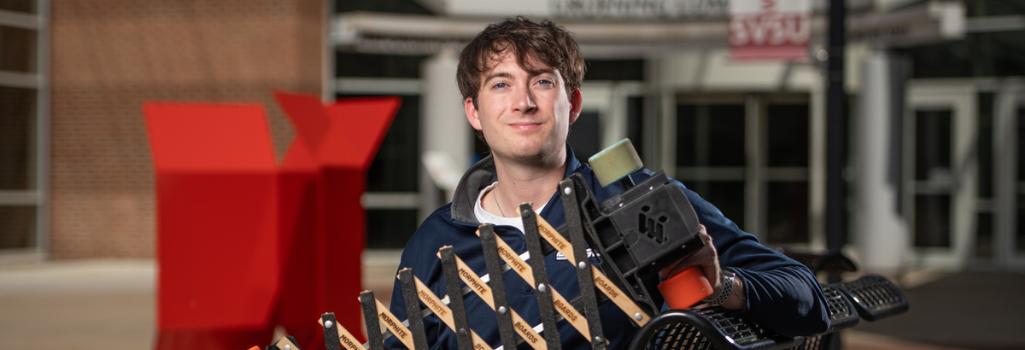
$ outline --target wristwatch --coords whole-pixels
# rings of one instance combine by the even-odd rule
[[[730,268],[722,268],[720,271],[722,287],[719,294],[713,298],[709,298],[703,299],[703,301],[713,306],[717,306],[723,304],[728,300],[732,293],[734,282],[735,273]]]

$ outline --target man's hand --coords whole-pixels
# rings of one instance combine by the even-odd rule
[[[664,279],[672,276],[688,268],[695,266],[700,268],[714,290],[711,296],[717,296],[721,291],[723,287],[720,275],[721,273],[721,268],[718,261],[718,255],[713,243],[712,237],[708,234],[704,225],[699,225],[699,230],[698,235],[705,246],[686,257],[664,268],[660,271],[659,276]],[[743,285],[740,277],[735,277],[733,291],[727,301],[721,305],[726,308],[735,310],[740,309],[744,306],[743,289]]]

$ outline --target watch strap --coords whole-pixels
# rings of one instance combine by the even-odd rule
[[[712,298],[705,298],[703,301],[713,306],[717,306],[726,302],[732,294],[735,273],[727,268],[722,268],[720,274],[722,287],[719,294]]]

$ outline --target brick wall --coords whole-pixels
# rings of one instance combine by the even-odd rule
[[[54,259],[109,257],[154,257],[155,219],[154,175],[141,106],[145,100],[260,102],[266,107],[279,160],[295,133],[271,96],[274,89],[320,94],[322,75],[323,0],[278,1],[274,0],[178,0],[152,1],[102,0],[52,0],[51,205],[50,256]]]

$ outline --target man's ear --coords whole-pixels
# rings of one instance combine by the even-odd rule
[[[477,109],[474,105],[473,98],[468,96],[464,101],[464,108],[467,120],[470,124],[475,130],[482,130],[479,118]]]
[[[574,90],[570,93],[569,100],[571,107],[569,121],[572,125],[579,116],[581,112],[582,108],[582,98],[581,94],[579,90]]]

